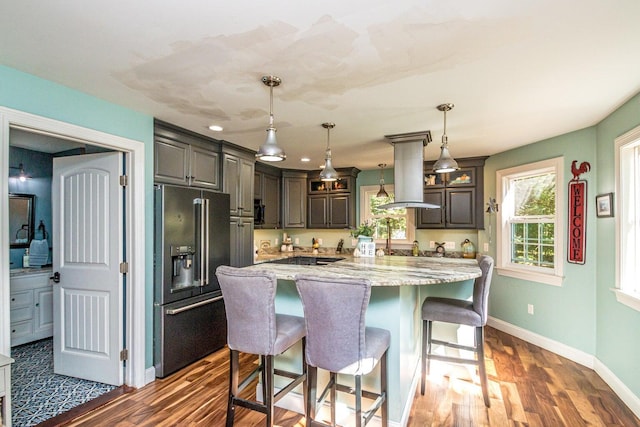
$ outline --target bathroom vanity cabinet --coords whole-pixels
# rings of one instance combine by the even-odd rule
[[[10,276],[10,312],[11,346],[14,346],[53,336],[53,287],[50,279],[51,273],[48,269],[44,271],[30,272],[24,272]]]

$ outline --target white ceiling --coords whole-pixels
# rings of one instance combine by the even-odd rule
[[[480,0],[344,0],[306,1],[116,0],[90,3],[85,0],[4,1],[0,9],[0,63],[45,78],[198,132],[257,150],[265,139],[269,107],[269,88],[261,83],[261,75],[274,74],[284,83],[274,89],[274,112],[278,141],[289,157],[279,167],[315,169],[322,163],[327,136],[321,123],[332,120],[331,143],[335,167],[355,166],[371,170],[380,162],[393,163],[393,151],[383,135],[431,129],[434,142],[425,149],[425,159],[436,159],[443,130],[443,116],[435,106],[449,101],[456,105],[447,115],[447,133],[453,157],[489,155],[539,140],[594,125],[640,90],[640,24],[640,2],[636,0]],[[213,123],[225,126],[220,134],[206,128]],[[303,155],[313,159],[308,165],[298,161]]]

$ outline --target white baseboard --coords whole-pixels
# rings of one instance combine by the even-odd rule
[[[640,398],[633,393],[611,370],[596,358],[595,371],[616,394],[630,409],[636,416],[640,418]]]
[[[594,369],[594,365],[595,357],[589,354],[559,342],[537,334],[522,328],[489,316],[487,323],[490,326],[552,352],[571,360],[590,369]]]
[[[145,381],[145,385],[146,385],[154,381],[155,381],[156,377],[155,372],[155,368],[156,367],[152,366],[145,370],[145,375],[144,379]]]
[[[573,348],[564,344],[495,318],[489,317],[487,324],[492,327],[519,338],[578,363],[595,371],[637,417],[640,417],[640,397],[636,396],[612,371],[597,358],[582,351]]]

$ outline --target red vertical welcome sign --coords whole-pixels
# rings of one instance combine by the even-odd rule
[[[586,181],[580,180],[570,180],[568,187],[569,202],[568,229],[568,262],[572,263],[581,264],[585,264],[586,238],[586,209],[587,185]]]

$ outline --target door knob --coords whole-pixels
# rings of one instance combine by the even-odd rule
[[[60,276],[59,272],[55,272],[52,274],[54,275],[49,278],[52,279],[54,283],[59,283],[60,281]]]

